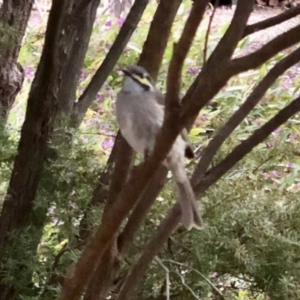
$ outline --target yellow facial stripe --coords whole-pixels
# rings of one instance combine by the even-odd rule
[[[142,78],[135,74],[130,75],[142,84],[150,87],[152,86],[152,85],[147,78]]]

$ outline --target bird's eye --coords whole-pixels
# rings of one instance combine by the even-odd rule
[[[144,74],[142,73],[138,73],[137,75],[141,78],[143,79],[144,78]]]

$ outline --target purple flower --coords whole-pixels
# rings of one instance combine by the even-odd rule
[[[109,149],[107,148],[112,148],[114,144],[114,140],[110,138],[108,138],[104,140],[102,144],[102,148],[105,150]]]
[[[80,73],[79,80],[79,82],[83,82],[82,81],[86,79],[84,78],[86,78],[88,74],[87,73],[83,68]]]
[[[96,98],[97,99],[102,99],[104,97],[102,93],[97,93]]]
[[[117,22],[118,22],[119,27],[123,27],[122,26],[125,20],[123,18],[119,18]]]
[[[265,143],[267,148],[270,148],[274,146],[274,142],[268,141],[270,142],[267,142]]]
[[[105,23],[105,27],[106,29],[110,29],[112,25],[112,22],[110,20]]]
[[[196,67],[189,66],[187,70],[188,73],[193,74],[198,74],[200,72],[200,68]]]
[[[273,177],[278,177],[278,172],[275,170],[274,169],[271,173]]]
[[[292,142],[297,138],[297,134],[296,133],[292,133],[289,137],[289,141]]]
[[[30,79],[33,79],[35,73],[33,69],[34,68],[29,67],[25,67],[24,72],[25,70],[25,75],[28,79],[32,80]]]
[[[273,133],[273,134],[277,134],[280,133],[280,128],[278,128],[274,130]]]
[[[267,173],[263,173],[264,178],[266,179],[270,178],[270,175]]]
[[[214,278],[218,277],[218,273],[216,272],[215,272],[210,276],[213,278]]]
[[[287,165],[288,168],[293,168],[294,166],[295,165],[291,162],[288,162]]]

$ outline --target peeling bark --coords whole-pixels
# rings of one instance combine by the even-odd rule
[[[16,61],[19,53],[22,41],[27,25],[34,1],[32,0],[24,1],[4,0],[0,12],[0,25],[4,28],[2,32],[0,32],[0,49],[1,53],[0,66],[0,116],[5,122],[18,93],[22,86],[24,78],[24,72],[22,66]],[[6,40],[7,44],[3,46],[3,40]],[[3,39],[3,35],[8,35],[8,38]]]
[[[24,79],[24,71],[21,65],[12,57],[6,58],[1,57],[0,60],[0,116],[4,121],[6,120],[14,102],[17,95],[21,89]]]

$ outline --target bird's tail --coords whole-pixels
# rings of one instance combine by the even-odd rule
[[[191,186],[190,182],[188,178],[182,182],[176,182],[179,193],[179,199],[181,207],[182,213],[182,222],[185,227],[189,230],[193,228],[194,227],[198,229],[202,226],[202,221],[201,217],[198,213],[195,195]]]

